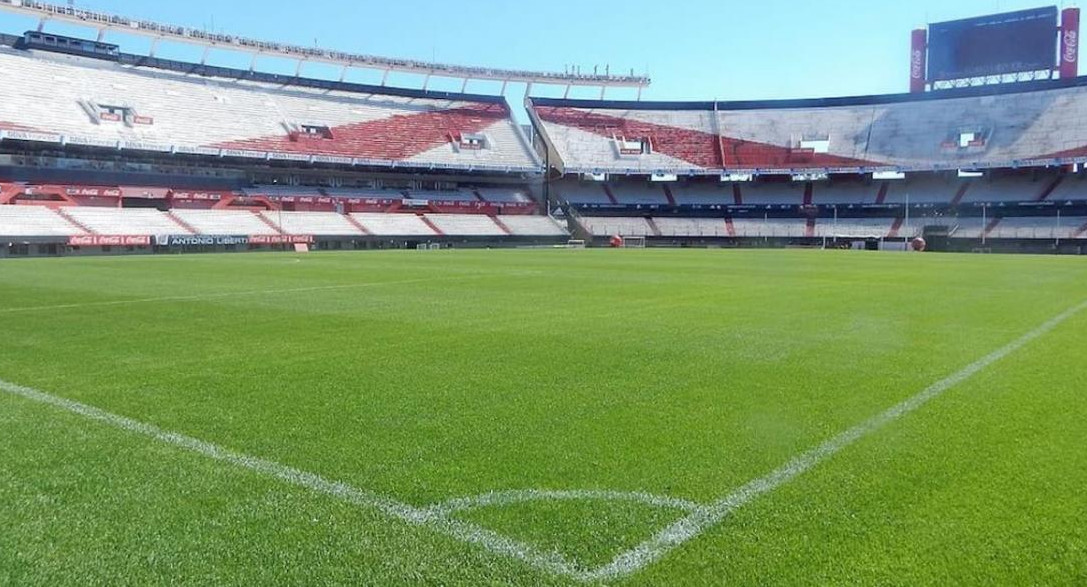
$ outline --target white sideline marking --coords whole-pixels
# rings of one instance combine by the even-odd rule
[[[1087,308],[1085,301],[1053,318],[1013,341],[878,415],[855,426],[792,459],[766,476],[753,480],[713,504],[701,505],[684,500],[646,494],[603,491],[553,491],[539,490],[494,492],[471,498],[458,498],[425,508],[415,507],[276,462],[251,456],[51,394],[0,380],[0,391],[54,407],[133,433],[139,434],[218,461],[230,464],[359,506],[374,509],[387,516],[413,525],[426,527],[464,542],[477,545],[493,553],[520,560],[541,570],[583,581],[615,579],[630,575],[657,561],[675,549],[721,523],[733,512],[755,499],[780,487],[832,457],[862,438],[914,411],[966,380],[1044,335]],[[612,562],[593,570],[585,570],[556,552],[546,552],[473,524],[450,517],[459,511],[543,499],[583,499],[624,500],[691,512],[686,517],[667,527],[652,538],[615,558]]]
[[[414,284],[462,280],[493,276],[498,274],[472,274],[459,276],[424,278],[394,281],[347,284],[264,290],[257,290],[176,296],[131,299],[28,307],[0,308],[0,314],[95,307],[127,305],[164,302],[189,301],[197,301],[236,297],[329,291],[347,289]],[[506,275],[529,275],[537,272],[520,272]]]
[[[703,507],[664,529],[651,539],[620,555],[610,563],[594,571],[580,575],[581,580],[594,580],[616,578],[631,574],[658,560],[671,551],[724,521],[731,513],[755,499],[778,488],[832,457],[858,440],[916,410],[966,380],[1044,335],[1087,308],[1086,301],[1051,319],[1010,343],[972,363],[961,370],[935,383],[918,394],[843,432],[812,449],[799,455],[765,476],[751,481],[711,505]]]
[[[188,436],[172,432],[91,406],[26,387],[0,380],[0,390],[36,402],[49,405],[128,432],[142,435],[178,448],[245,469],[306,489],[331,496],[358,506],[374,509],[387,516],[413,525],[427,527],[464,542],[476,544],[493,553],[515,558],[552,573],[575,577],[585,573],[558,553],[542,552],[532,547],[473,524],[446,517],[428,510],[403,503],[273,461],[243,454]]]

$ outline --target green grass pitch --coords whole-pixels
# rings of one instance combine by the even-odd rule
[[[274,254],[4,260],[0,269],[0,585],[511,584],[1087,584],[1087,311],[1063,314],[1087,301],[1087,268],[1082,259],[798,251],[561,250]],[[593,576],[693,513],[982,359],[1061,315],[1061,319],[914,410],[870,432],[654,558]],[[27,388],[49,395],[47,401],[12,391]]]

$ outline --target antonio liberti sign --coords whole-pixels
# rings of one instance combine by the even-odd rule
[[[314,237],[309,235],[176,235],[160,235],[155,237],[155,244],[159,246],[199,247],[222,246],[255,245],[297,244],[310,244],[314,242]]]

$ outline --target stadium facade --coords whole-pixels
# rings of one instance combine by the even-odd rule
[[[505,97],[371,86],[247,71],[126,54],[108,43],[38,32],[0,37],[0,72],[14,83],[0,85],[0,238],[2,255],[285,248],[301,245],[323,248],[538,245],[638,236],[653,244],[684,246],[855,246],[899,248],[918,236],[943,249],[1082,252],[1087,240],[1087,186],[1081,168],[1087,161],[1087,78],[1072,77],[1061,63],[1062,78],[1001,85],[978,85],[899,95],[788,101],[664,103],[525,98],[532,130],[520,128]],[[627,76],[615,83],[649,83]]]

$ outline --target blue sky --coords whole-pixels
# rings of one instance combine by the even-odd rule
[[[910,30],[930,22],[1047,5],[1044,1],[980,0],[629,0],[550,0],[543,2],[496,0],[457,2],[430,0],[230,0],[188,0],[184,2],[153,2],[146,0],[77,0],[79,7],[257,38],[350,51],[461,64],[559,71],[574,63],[586,71],[609,63],[613,71],[648,73],[655,82],[642,96],[647,100],[772,99],[902,92],[907,90]],[[21,34],[35,21],[0,12],[2,30]],[[158,53],[167,58],[198,59],[201,52],[182,46],[163,46]],[[248,58],[213,51],[209,63],[248,67]],[[147,52],[148,40],[111,36],[127,51]],[[261,69],[294,73],[294,64],[265,58]],[[338,77],[338,70],[309,64],[304,74],[317,77]],[[390,77],[390,83],[418,88],[422,78],[407,75]],[[352,73],[348,80],[373,83],[380,79],[378,73]],[[468,90],[495,94],[498,85],[475,81]],[[437,80],[431,88],[460,90],[460,83]],[[634,98],[631,91],[611,90],[607,97],[618,99]],[[535,95],[561,95],[561,89],[538,88]],[[598,97],[599,91],[575,91],[571,97]],[[511,87],[509,94],[515,103],[525,88]],[[48,30],[71,33],[75,30],[52,24]]]

